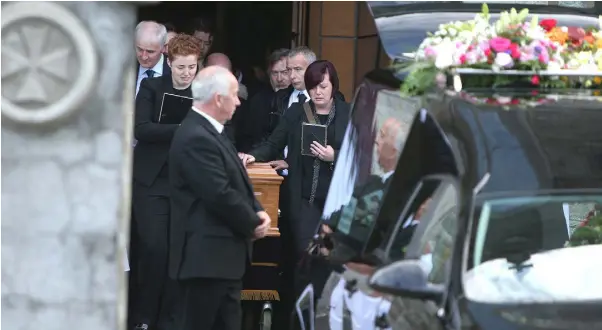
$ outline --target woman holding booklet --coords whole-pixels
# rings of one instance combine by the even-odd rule
[[[280,191],[287,198],[290,212],[284,219],[290,219],[290,225],[295,242],[296,256],[300,260],[314,235],[321,217],[333,172],[349,119],[350,105],[333,97],[339,89],[339,81],[337,71],[331,62],[323,60],[313,62],[307,67],[304,77],[305,85],[311,100],[306,103],[294,103],[287,109],[279,123],[267,140],[248,154],[239,154],[245,165],[254,162],[267,162],[276,159],[288,145],[288,152],[285,160],[288,164],[288,183],[286,191]],[[316,288],[322,287],[330,271],[327,266],[323,264],[324,276],[312,273],[309,278],[301,277],[296,281],[297,291],[301,291],[310,280]]]
[[[173,311],[176,290],[174,282],[167,277],[169,220],[170,212],[168,166],[167,160],[171,141],[180,122],[191,107],[192,99],[191,84],[197,72],[197,65],[201,52],[200,41],[192,36],[177,33],[168,43],[167,60],[172,73],[142,80],[136,99],[134,134],[137,141],[134,151],[133,178],[133,235],[137,235],[131,248],[136,250],[137,260],[131,260],[132,271],[137,275],[138,286],[133,296],[134,312],[133,320],[137,323],[136,329],[169,328],[168,321]]]

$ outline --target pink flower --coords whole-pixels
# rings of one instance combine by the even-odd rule
[[[540,82],[540,78],[537,76],[533,76],[531,79],[531,83],[534,85],[539,85]]]
[[[503,52],[509,49],[510,45],[512,44],[511,40],[505,38],[498,37],[491,39],[489,42],[490,47],[495,51],[499,53],[499,52]]]
[[[428,57],[436,57],[436,52],[434,48],[432,47],[427,47],[425,50],[425,56]]]

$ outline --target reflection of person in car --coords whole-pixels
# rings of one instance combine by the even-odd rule
[[[376,137],[375,142],[377,162],[383,173],[382,175],[373,175],[367,180],[365,184],[355,189],[353,197],[358,203],[350,203],[347,207],[355,207],[355,210],[351,209],[343,210],[341,216],[353,216],[354,223],[359,220],[360,225],[365,227],[374,221],[381,203],[384,192],[390,181],[398,160],[403,144],[404,133],[402,129],[403,125],[397,118],[391,117],[385,120]]]

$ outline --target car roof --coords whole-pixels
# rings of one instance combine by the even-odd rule
[[[396,1],[392,2],[368,1],[368,5],[373,16],[383,48],[390,58],[397,58],[406,53],[415,51],[426,36],[428,32],[433,32],[437,30],[440,24],[444,24],[452,21],[464,21],[474,19],[475,14],[481,11],[482,3],[450,2],[426,2]],[[546,5],[525,2],[512,4],[504,3],[488,3],[492,20],[499,18],[499,12],[508,10],[512,7],[519,9],[528,8],[530,12],[538,15],[540,19],[549,18],[557,19],[559,25],[588,27],[598,25],[598,16],[601,10],[602,3],[593,3],[594,8],[570,8],[568,4]]]
[[[569,95],[549,103],[533,107],[512,106],[506,107],[496,105],[478,104],[454,95],[447,95],[437,101],[433,101],[428,110],[434,117],[452,146],[455,157],[463,170],[462,180],[464,185],[475,187],[487,173],[490,177],[482,192],[527,191],[596,188],[602,187],[602,136],[599,132],[599,126],[602,121],[602,103],[597,100],[581,100],[573,98]]]

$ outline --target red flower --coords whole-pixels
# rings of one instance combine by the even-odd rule
[[[516,99],[512,99],[511,103],[510,101],[511,104],[516,105],[520,103],[520,100],[515,98]]]
[[[553,28],[557,26],[557,21],[554,19],[545,19],[540,22],[540,26],[545,30],[548,32],[552,30]]]
[[[574,46],[580,46],[583,42],[586,35],[586,33],[584,29],[579,27],[568,27],[568,36]]]
[[[519,59],[521,55],[519,48],[519,47],[516,43],[512,43],[510,46],[511,54],[509,55],[511,55],[513,59]]]
[[[490,48],[487,48],[484,52],[485,56],[489,58],[491,56],[491,52],[492,53]]]
[[[465,64],[467,59],[466,60],[466,55],[464,54],[462,54],[459,59],[461,64]]]
[[[534,85],[539,85],[540,82],[540,78],[537,76],[533,76],[531,79],[531,83]]]

